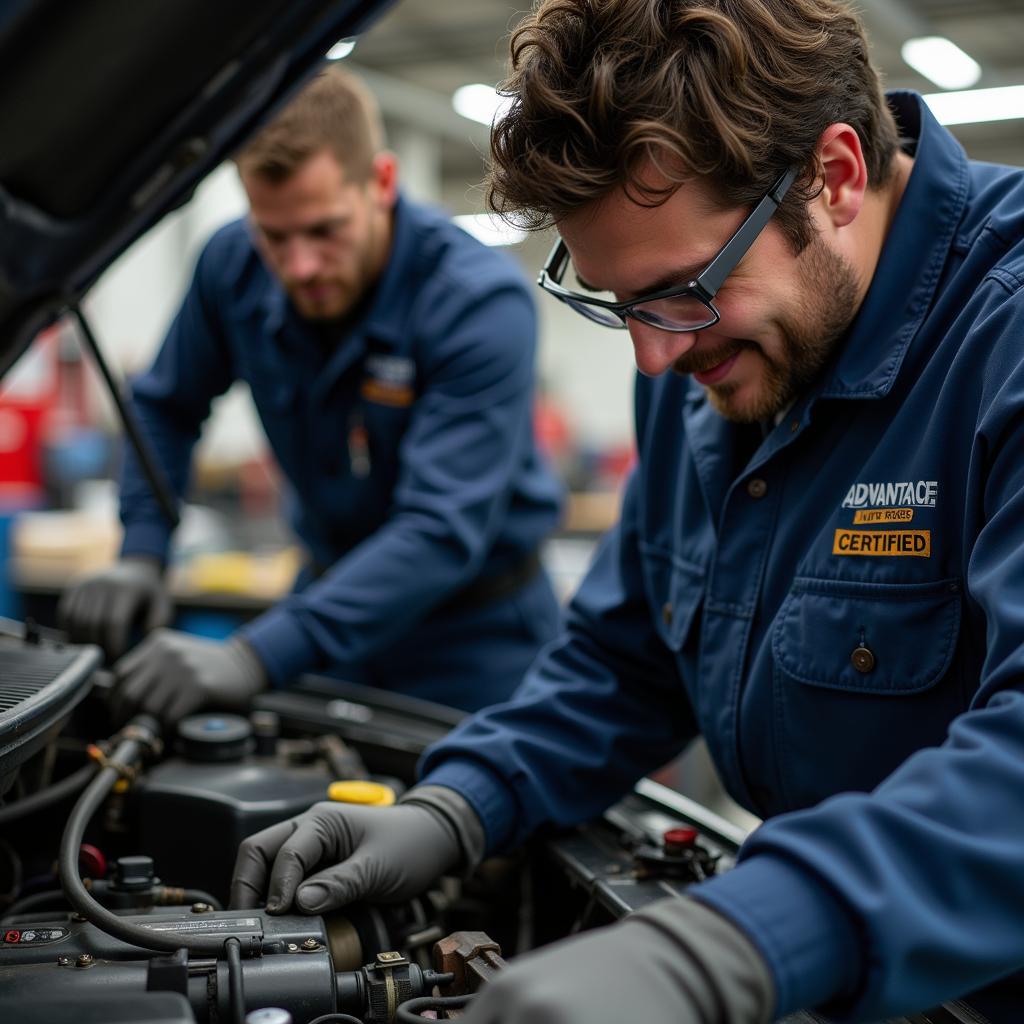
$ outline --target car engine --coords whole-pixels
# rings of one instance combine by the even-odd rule
[[[459,720],[458,711],[310,676],[291,689],[261,696],[248,716],[205,713],[182,720],[172,736],[162,736],[156,720],[141,715],[113,732],[106,703],[110,685],[95,648],[67,646],[58,635],[4,619],[0,623],[0,1020],[16,1024],[351,1024],[455,1018],[511,956],[584,929],[602,925],[732,865],[742,834],[697,804],[648,780],[594,823],[536,840],[519,856],[487,860],[469,879],[445,878],[416,900],[389,906],[355,905],[325,916],[279,915],[227,907],[233,863],[241,839],[325,799],[390,801],[413,782],[418,754]],[[948,1024],[979,1019],[953,1005],[908,1019],[905,1024]],[[819,1020],[800,1013],[787,1024]]]

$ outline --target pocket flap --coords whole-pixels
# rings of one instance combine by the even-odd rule
[[[961,585],[954,579],[918,584],[869,584],[797,577],[777,616],[772,637],[772,651],[777,664],[788,674],[806,685],[879,694],[907,694],[927,690],[944,676],[955,649],[961,617]]]

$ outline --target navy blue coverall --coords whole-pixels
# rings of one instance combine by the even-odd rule
[[[690,890],[742,928],[766,957],[777,987],[779,1014],[823,1004],[839,1019],[875,1020],[975,991],[974,1004],[999,1022],[1024,1020],[1024,923],[1024,170],[972,163],[914,93],[889,97],[916,162],[865,300],[834,362],[766,437],[720,418],[692,378],[639,379],[635,400],[640,461],[626,491],[623,513],[572,603],[563,637],[540,657],[512,701],[468,719],[425,757],[424,779],[459,790],[482,817],[491,851],[507,849],[544,824],[570,824],[594,815],[701,733],[732,797],[768,821],[745,843],[738,867]]]
[[[133,405],[179,496],[187,489],[192,450],[213,400],[239,378],[247,382],[277,462],[288,479],[291,522],[320,576],[241,629],[277,686],[306,671],[323,671],[471,710],[504,698],[520,681],[536,651],[556,630],[558,608],[544,572],[506,593],[475,601],[471,587],[515,577],[559,519],[561,489],[538,453],[532,427],[536,314],[524,280],[507,257],[476,242],[439,213],[400,198],[396,206],[392,249],[384,274],[343,337],[325,337],[322,329],[301,320],[254,248],[245,222],[233,222],[214,235],[199,259],[192,285],[152,367],[133,384]],[[166,557],[170,533],[130,453],[122,477],[123,554]]]

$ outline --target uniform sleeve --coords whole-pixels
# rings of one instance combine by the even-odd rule
[[[979,684],[969,709],[953,720],[943,745],[917,751],[871,793],[845,793],[807,810],[779,816],[758,829],[744,847],[740,864],[732,871],[696,888],[693,892],[745,929],[765,955],[777,982],[779,1014],[829,1001],[828,1015],[842,1020],[873,1020],[934,1005],[984,986],[1024,966],[1024,840],[1024,487],[1024,372],[1018,364],[1020,343],[996,345],[1009,365],[978,365],[993,396],[974,431],[975,465],[984,475],[973,491],[982,525],[965,558],[968,622],[980,635],[985,651]],[[1018,302],[978,326],[1010,340],[1024,334],[1024,303]]]
[[[695,722],[674,662],[652,626],[636,546],[634,483],[627,488],[621,522],[605,539],[592,567],[569,608],[564,636],[540,656],[511,701],[479,712],[427,752],[422,767],[423,781],[448,786],[463,794],[483,820],[490,853],[517,844],[543,825],[570,825],[593,817],[631,788],[638,778],[671,759],[696,732]]]
[[[225,391],[232,381],[232,370],[213,295],[216,283],[214,260],[208,248],[200,259],[189,289],[151,368],[132,382],[130,405],[143,435],[147,439],[177,498],[184,497],[188,483],[192,451],[213,398]],[[121,555],[149,555],[165,561],[172,531],[153,495],[134,450],[126,442],[121,477],[120,515],[125,528]]]
[[[438,280],[432,294],[419,300],[422,357],[421,386],[399,454],[399,475],[387,517],[377,530],[343,557],[318,582],[278,604],[243,630],[278,685],[297,674],[336,662],[358,663],[393,644],[434,606],[476,577],[506,515],[515,480],[531,448],[536,323],[533,305],[521,285],[507,286],[467,299],[461,297],[457,283]]]

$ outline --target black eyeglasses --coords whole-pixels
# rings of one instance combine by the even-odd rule
[[[561,282],[570,262],[569,252],[561,237],[557,240],[538,278],[539,286],[597,324],[617,329],[626,328],[628,316],[663,330],[677,333],[696,331],[712,326],[719,321],[720,315],[712,301],[724,282],[760,235],[799,173],[798,168],[789,168],[758,203],[736,231],[699,275],[685,284],[657,291],[627,302],[608,301],[563,287]]]

